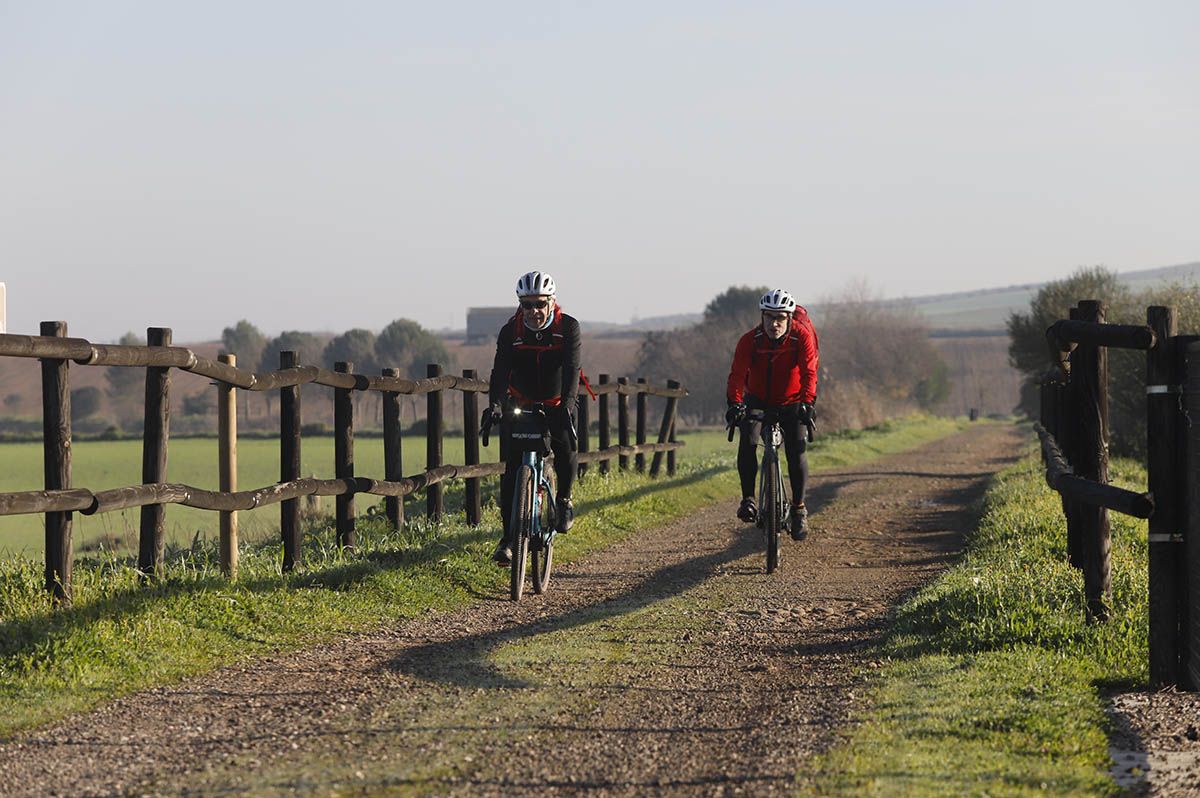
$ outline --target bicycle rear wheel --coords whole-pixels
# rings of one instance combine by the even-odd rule
[[[531,547],[530,556],[531,577],[535,593],[540,594],[544,593],[549,581],[553,560],[553,539],[541,546]],[[539,525],[542,535],[552,538],[551,531],[555,528],[556,512],[553,489],[546,487],[551,483],[547,482],[539,486],[540,500]]]
[[[764,535],[766,540],[766,570],[768,574],[776,570],[779,560],[781,521],[781,505],[779,467],[778,462],[768,462],[763,465],[762,473],[764,505],[759,509],[762,515]]]
[[[523,593],[529,540],[532,527],[534,486],[533,471],[528,465],[523,464],[519,467],[515,480],[512,513],[510,517],[510,529],[512,537],[512,556],[510,570],[510,596],[513,601],[519,601]]]

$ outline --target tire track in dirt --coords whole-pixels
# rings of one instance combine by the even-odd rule
[[[853,707],[865,657],[890,607],[941,571],[957,555],[991,473],[1015,459],[1025,438],[1011,426],[981,425],[913,451],[814,477],[811,498],[813,532],[804,543],[785,542],[779,572],[766,576],[759,531],[733,520],[734,498],[556,572],[549,594],[513,604],[498,597],[462,610],[398,624],[395,628],[216,672],[183,685],[131,695],[97,711],[0,743],[0,781],[12,795],[63,795],[162,794],[580,794],[765,794],[794,791],[805,760],[831,746]]]

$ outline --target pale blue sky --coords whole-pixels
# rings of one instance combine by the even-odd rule
[[[377,328],[402,315],[434,327],[463,326],[466,306],[508,304],[516,276],[534,266],[555,274],[566,309],[589,321],[694,311],[732,282],[782,285],[812,303],[857,275],[891,297],[1042,281],[1094,263],[1129,270],[1200,260],[1200,5],[1194,2],[592,3],[0,2],[0,280],[7,282],[10,332],[34,332],[39,319],[66,318],[73,334],[104,340],[151,325],[173,326],[177,341],[209,339],[243,316],[266,330]]]

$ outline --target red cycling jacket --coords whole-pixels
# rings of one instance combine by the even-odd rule
[[[744,334],[737,344],[727,385],[727,401],[732,402],[744,402],[747,394],[773,406],[815,401],[817,390],[817,374],[819,362],[818,340],[815,330],[805,310],[797,305],[790,330],[780,341],[771,341],[760,325]]]

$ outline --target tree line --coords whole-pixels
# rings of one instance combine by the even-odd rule
[[[928,338],[928,326],[912,308],[880,303],[864,285],[853,285],[839,298],[821,302],[819,313],[813,314],[820,345],[820,365],[817,410],[821,425],[827,429],[860,428],[915,409],[934,410],[950,393],[946,366]],[[699,323],[685,329],[648,333],[639,351],[637,371],[654,379],[681,378],[690,393],[680,412],[703,424],[722,423],[726,406],[726,385],[734,349],[740,336],[760,323],[758,302],[767,287],[732,286],[709,302]]]
[[[1193,283],[1177,282],[1137,291],[1122,282],[1116,272],[1101,266],[1081,268],[1066,278],[1050,282],[1041,287],[1032,300],[1028,311],[1010,314],[1007,325],[1010,341],[1009,352],[1010,364],[1024,375],[1018,409],[1035,420],[1039,413],[1039,380],[1051,365],[1045,334],[1047,328],[1057,320],[1068,318],[1069,309],[1084,299],[1097,299],[1106,303],[1106,321],[1111,323],[1145,325],[1146,307],[1153,305],[1173,306],[1176,310],[1177,328],[1181,334],[1200,332],[1200,289]],[[1141,351],[1110,349],[1108,353],[1109,369],[1110,452],[1119,455],[1144,457],[1146,432],[1145,383],[1146,355]]]

